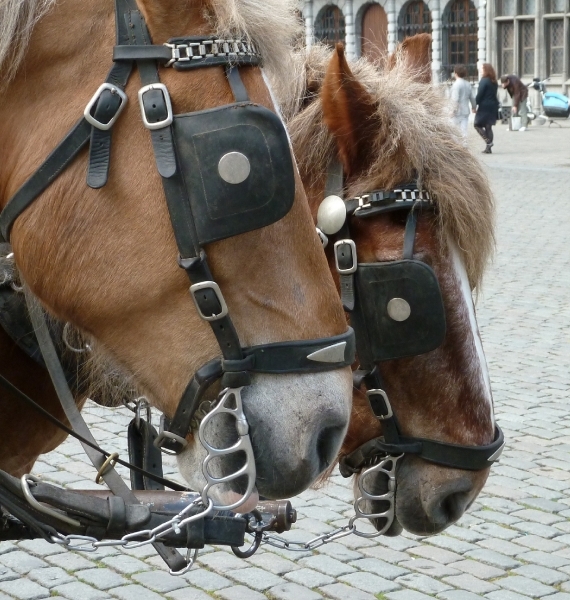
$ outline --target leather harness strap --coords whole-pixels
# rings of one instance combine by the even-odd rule
[[[91,445],[82,444],[84,450],[94,466],[100,473],[102,478],[114,494],[121,497],[127,504],[138,504],[138,500],[113,467],[107,468],[100,472],[105,460],[103,455],[92,447],[96,442],[77,407],[73,396],[70,390],[50,335],[43,312],[32,294],[24,287],[30,316],[49,373],[67,418],[74,430],[91,443]],[[176,549],[166,547],[161,543],[153,542],[153,546],[172,571],[179,571],[186,566],[186,561]]]

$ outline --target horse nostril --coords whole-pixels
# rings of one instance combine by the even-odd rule
[[[469,494],[462,492],[454,492],[442,500],[442,511],[447,518],[447,522],[451,524],[457,521],[464,513],[469,503]]]
[[[341,442],[345,432],[345,427],[332,426],[323,428],[318,435],[316,443],[316,449],[318,458],[320,463],[319,468],[322,471],[329,467],[332,463],[336,456]]]
[[[440,524],[445,527],[455,522],[462,516],[469,505],[473,488],[471,481],[467,478],[463,477],[444,486],[429,504],[426,511],[432,522]]]

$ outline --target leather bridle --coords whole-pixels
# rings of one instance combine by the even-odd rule
[[[0,232],[7,243],[15,220],[43,193],[89,144],[87,185],[97,190],[107,183],[110,164],[112,129],[128,101],[124,90],[135,64],[143,85],[138,94],[143,123],[149,131],[179,254],[178,263],[190,279],[190,293],[200,317],[210,325],[222,354],[196,371],[184,393],[172,421],[167,421],[154,445],[167,453],[179,453],[186,447],[192,419],[207,388],[220,379],[222,392],[213,411],[232,413],[236,417],[238,434],[247,454],[246,464],[253,457],[247,422],[241,408],[233,410],[223,405],[227,398],[240,405],[240,389],[251,384],[251,373],[285,374],[328,371],[352,365],[355,352],[354,332],[349,328],[345,334],[310,340],[287,341],[243,348],[233,324],[224,297],[210,270],[204,248],[206,244],[267,226],[283,218],[290,211],[295,195],[294,169],[288,138],[279,116],[251,102],[238,70],[242,66],[261,66],[261,57],[252,42],[208,37],[173,38],[163,45],[154,45],[135,0],[115,0],[116,42],[111,70],[86,107],[83,115],[41,165],[8,202],[0,215]],[[73,519],[71,535],[61,536],[62,518],[57,512],[46,519],[45,510],[34,509],[30,487],[40,488],[36,481],[24,480],[20,491],[16,482],[0,470],[0,503],[38,535],[65,545],[88,534],[90,540],[123,533],[140,502],[112,467],[113,460],[131,466],[99,448],[81,419],[56,352],[46,321],[33,310],[29,311],[42,354],[72,429],[49,419],[80,440],[102,477],[116,496],[107,499],[109,527],[95,528]],[[223,66],[236,103],[195,113],[174,115],[167,87],[159,80],[158,65],[181,70]],[[187,547],[193,548],[198,537],[193,530],[201,523],[210,523],[212,510],[230,510],[238,504],[219,508],[207,495],[207,487],[241,476],[241,471],[220,480],[208,475],[204,460],[203,470],[208,484],[174,519],[162,513],[162,525],[129,535],[147,538],[177,575],[193,564],[158,539],[180,546],[173,534],[187,536]],[[219,534],[218,543],[241,544],[246,522],[235,520],[225,534]],[[76,510],[80,515],[101,513],[93,499],[89,513],[63,492],[57,508]],[[29,404],[36,404],[2,377],[0,384]],[[149,477],[162,485],[176,486],[139,467],[139,481]],[[192,146],[193,136],[202,136],[204,156]],[[232,134],[239,151],[228,147],[227,131]],[[234,218],[244,203],[248,218]],[[246,465],[248,477],[255,479],[255,465]],[[151,425],[144,429],[146,438],[154,437]],[[195,177],[202,178],[203,186],[192,185]],[[146,516],[158,523],[152,509]],[[217,455],[228,453],[231,449],[217,451]],[[219,161],[211,166],[212,155]],[[206,508],[198,511],[200,500]],[[232,210],[223,211],[229,202]],[[237,443],[232,451],[243,448]],[[30,304],[34,298],[26,292]]]
[[[98,189],[106,184],[109,169],[112,128],[126,104],[125,87],[134,65],[138,67],[143,86],[139,93],[143,121],[150,133],[179,252],[178,262],[191,282],[190,292],[200,317],[210,325],[220,347],[221,355],[198,370],[185,390],[172,421],[167,424],[155,444],[165,451],[177,454],[184,449],[192,418],[207,388],[219,379],[223,388],[238,388],[249,385],[251,373],[290,373],[313,372],[336,369],[350,365],[354,356],[354,335],[351,329],[342,335],[310,340],[280,342],[243,348],[229,314],[224,297],[209,268],[203,244],[228,237],[237,233],[209,229],[202,214],[197,211],[195,199],[189,195],[185,181],[186,172],[176,133],[183,123],[177,123],[166,86],[158,81],[158,63],[178,70],[224,66],[237,103],[228,107],[256,111],[253,118],[278,118],[267,110],[259,117],[260,107],[252,106],[239,74],[239,66],[261,65],[261,59],[254,45],[237,40],[220,40],[212,38],[175,38],[163,45],[153,45],[144,20],[134,0],[116,0],[117,45],[114,51],[114,66],[85,109],[85,113],[40,167],[11,198],[0,216],[0,231],[7,242],[13,222],[66,168],[89,141],[90,145],[87,185]],[[283,217],[291,206],[264,207],[259,222],[266,225]],[[295,188],[290,154],[279,169],[290,176],[289,189],[282,192],[286,197]],[[282,136],[286,136],[281,122]],[[326,352],[332,346],[335,352]]]
[[[351,324],[355,330],[359,368],[353,374],[355,388],[365,390],[373,412],[382,424],[383,436],[368,441],[340,460],[340,472],[347,478],[386,457],[413,454],[430,462],[446,467],[476,471],[489,468],[501,455],[504,445],[504,436],[499,426],[495,423],[494,438],[491,444],[479,446],[461,445],[402,435],[400,425],[388,398],[385,386],[376,363],[396,357],[378,358],[378,350],[371,348],[370,330],[375,331],[371,325],[377,315],[371,314],[370,305],[364,306],[362,288],[357,284],[361,269],[366,266],[358,263],[357,246],[350,233],[350,219],[372,218],[376,215],[388,212],[403,211],[408,213],[404,238],[404,262],[419,263],[429,269],[427,265],[413,258],[417,216],[422,210],[434,211],[435,207],[428,192],[419,189],[414,182],[391,190],[376,190],[348,200],[342,200],[342,168],[339,163],[332,163],[329,169],[327,192],[328,209],[319,212],[317,227],[322,239],[328,242],[327,236],[335,236],[334,248],[335,260],[340,279],[342,300],[345,309],[351,317]],[[445,320],[442,331],[437,332],[432,344],[425,347],[422,353],[434,349],[442,343],[445,332]],[[442,302],[440,294],[438,300],[434,300],[434,296],[430,296],[431,304],[425,313],[443,311],[443,306],[436,306],[437,302]],[[404,301],[407,311],[402,320],[409,318],[410,306],[406,299],[396,298]],[[378,269],[382,269],[394,263],[372,263]],[[380,330],[378,344],[380,348],[384,342]],[[386,306],[375,306],[377,312],[386,310]],[[405,273],[411,278],[415,276],[414,271]],[[406,355],[420,354],[416,350]],[[395,315],[395,320],[402,319]]]

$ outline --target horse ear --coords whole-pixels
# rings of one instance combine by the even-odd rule
[[[370,151],[370,145],[374,142],[378,129],[377,106],[372,96],[356,79],[349,67],[345,57],[343,44],[337,44],[336,49],[329,63],[322,86],[321,93],[323,112],[323,119],[336,141],[338,152],[344,168],[345,173],[348,177],[366,168]]]
[[[430,83],[432,79],[431,64],[431,44],[432,38],[430,34],[424,33],[405,38],[396,48],[393,54],[390,55],[388,61],[388,70],[392,70],[396,65],[398,61],[403,61],[411,72],[415,81],[421,83]]]

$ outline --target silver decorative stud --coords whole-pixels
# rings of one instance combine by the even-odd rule
[[[238,184],[243,182],[249,177],[251,170],[251,166],[249,160],[244,154],[237,152],[231,152],[224,155],[220,160],[218,166],[218,171],[221,178],[228,183],[233,184]]]
[[[315,362],[332,363],[343,362],[345,353],[346,342],[340,342],[324,348],[323,348],[312,353],[307,356],[307,359]]]
[[[488,462],[494,462],[498,460],[502,454],[505,446],[504,442],[500,447],[493,455],[488,458]]]
[[[401,298],[393,298],[388,302],[387,309],[388,315],[395,321],[401,322],[407,320],[411,313],[411,308],[408,302]]]
[[[327,235],[332,235],[337,233],[343,226],[346,220],[346,207],[344,201],[338,196],[334,195],[330,195],[323,200],[319,207],[317,215],[317,226]]]

